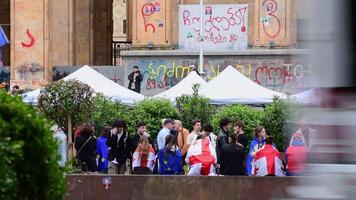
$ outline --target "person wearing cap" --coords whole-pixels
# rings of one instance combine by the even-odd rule
[[[142,74],[141,74],[138,66],[134,66],[133,69],[132,74],[131,72],[129,76],[128,77],[129,81],[129,85],[128,87],[129,89],[134,91],[138,93],[140,93],[141,85],[141,81],[142,83],[143,78]]]
[[[286,175],[289,176],[302,175],[305,171],[305,164],[307,159],[307,155],[308,149],[305,143],[305,141],[304,136],[302,132],[297,132],[295,133],[294,133],[291,139],[290,144],[286,151],[286,157],[287,165],[286,167],[287,171]]]
[[[173,124],[173,120],[169,118],[168,118],[166,119],[165,119],[163,123],[163,127],[159,132],[157,136],[157,140],[158,150],[162,149],[163,147],[164,149],[165,144],[165,140],[167,136],[168,135],[170,134],[173,127],[172,122]]]

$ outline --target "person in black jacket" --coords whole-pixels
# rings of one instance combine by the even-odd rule
[[[248,138],[246,133],[244,131],[245,125],[243,121],[238,121],[235,125],[234,130],[237,135],[238,135],[238,139],[237,139],[240,144],[242,144],[246,152],[248,142]]]
[[[151,139],[149,134],[147,132],[147,124],[144,122],[139,122],[136,127],[137,127],[137,133],[132,134],[131,133],[129,137],[130,149],[130,154],[131,158],[134,152],[135,152],[139,142],[141,136],[143,135],[147,137],[149,141],[149,142],[153,147],[153,143]]]
[[[110,135],[108,139],[106,144],[107,144],[109,151],[108,157],[109,161],[108,168],[108,173],[111,174],[124,174],[126,170],[126,163],[130,157],[130,143],[128,139],[128,135],[126,131],[126,122],[120,119],[115,121],[113,125],[113,129],[110,131]]]
[[[82,165],[82,171],[87,172],[85,171],[93,172],[97,171],[96,154],[97,145],[96,147],[97,140],[93,134],[93,127],[87,124],[83,124],[85,125],[82,125],[80,131],[80,135],[76,138],[75,143],[75,148],[77,152],[77,157],[80,161]]]
[[[138,66],[134,66],[133,68],[133,72],[128,76],[129,82],[128,88],[131,90],[136,91],[134,92],[140,93],[141,85],[141,83],[143,79],[143,77],[139,70],[139,68]]]
[[[224,118],[220,120],[220,129],[217,138],[216,151],[218,164],[222,164],[220,162],[220,158],[221,150],[223,146],[229,143],[228,136],[229,135],[228,132],[231,128],[232,124],[231,120],[228,118]]]
[[[243,145],[239,144],[237,139],[238,137],[236,133],[234,133],[229,136],[231,142],[228,144],[223,146],[221,152],[221,174],[224,175],[236,175],[234,176],[241,175],[246,175],[245,170],[245,156],[244,149]]]

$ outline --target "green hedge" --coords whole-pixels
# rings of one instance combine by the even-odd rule
[[[16,97],[12,97],[0,90],[0,183],[0,199],[26,199],[30,200],[37,199],[62,199],[65,191],[65,180],[57,162],[58,158],[57,151],[57,145],[50,130],[50,126],[43,116],[39,114],[32,108],[24,104],[20,98]]]
[[[161,122],[162,119],[166,118],[179,119],[179,113],[177,109],[172,105],[170,101],[163,99],[146,99],[133,106],[128,114],[130,118],[128,122],[129,128],[129,132],[132,133],[136,132],[136,124],[141,121],[147,122],[148,131],[150,134],[152,139],[156,139],[157,134],[162,127]]]

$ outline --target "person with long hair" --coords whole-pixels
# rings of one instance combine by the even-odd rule
[[[252,140],[248,154],[246,163],[247,167],[247,172],[250,177],[252,174],[252,164],[255,153],[265,145],[266,133],[265,128],[261,126],[259,127],[257,127],[254,132],[254,139]]]
[[[232,175],[236,176],[241,175],[246,175],[244,164],[245,158],[244,148],[242,144],[238,143],[238,133],[234,133],[229,135],[229,137],[230,143],[225,145],[222,147],[221,156],[221,174],[224,175]]]
[[[152,174],[155,164],[155,153],[153,148],[149,142],[147,136],[143,135],[140,138],[137,148],[133,155],[132,168],[132,173],[135,174]]]
[[[97,148],[98,166],[98,172],[100,172],[106,174],[108,173],[108,146],[106,145],[107,139],[109,136],[110,132],[112,128],[111,126],[106,126],[102,128],[101,135],[97,140]]]
[[[181,175],[183,172],[183,168],[182,161],[183,163],[181,151],[177,145],[177,141],[175,136],[171,134],[166,137],[165,146],[165,147],[160,150],[158,154],[159,166],[159,174],[177,175]]]
[[[97,147],[96,145],[97,141],[94,135],[93,136],[94,131],[92,126],[88,124],[83,124],[81,127],[80,131],[80,135],[76,138],[75,143],[75,148],[77,152],[77,158],[81,163],[81,170],[84,172],[93,172],[97,171],[96,154]]]

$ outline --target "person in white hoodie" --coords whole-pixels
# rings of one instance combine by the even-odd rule
[[[61,128],[60,128],[56,125],[54,125],[51,129],[53,133],[53,136],[58,143],[59,144],[58,149],[58,154],[60,155],[60,159],[58,161],[58,165],[59,163],[60,167],[65,167],[65,165],[67,161],[67,138],[65,134]]]

